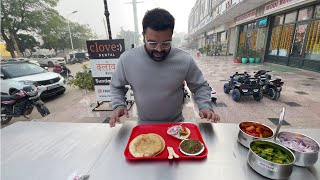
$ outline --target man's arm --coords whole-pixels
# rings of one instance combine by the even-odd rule
[[[126,107],[126,96],[125,98],[126,92],[125,85],[128,85],[125,74],[121,57],[120,58],[117,64],[115,72],[113,73],[111,82],[110,87],[113,110],[120,106],[122,106]]]
[[[189,68],[186,79],[187,84],[192,93],[194,93],[194,98],[196,103],[197,103],[199,110],[206,109],[213,111],[211,100],[211,90],[208,84],[205,80],[201,71],[192,58],[190,63]]]

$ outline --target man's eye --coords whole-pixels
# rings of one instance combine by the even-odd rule
[[[165,43],[161,43],[165,46],[170,46],[172,44],[169,42]]]
[[[149,42],[150,45],[157,45],[159,43],[155,42]]]

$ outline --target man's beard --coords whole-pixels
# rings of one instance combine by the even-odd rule
[[[158,62],[163,61],[165,60],[171,49],[167,50],[168,51],[164,50],[160,51],[160,52],[156,50],[148,50],[145,46],[145,49],[150,58],[153,59],[153,60]]]

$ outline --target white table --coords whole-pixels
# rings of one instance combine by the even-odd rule
[[[115,128],[110,128],[109,124],[83,123],[60,123],[38,122],[17,122],[1,130],[1,180],[66,180],[72,173],[76,171],[80,173],[87,173],[108,145],[111,139],[121,126],[120,124]]]

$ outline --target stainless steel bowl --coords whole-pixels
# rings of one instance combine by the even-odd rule
[[[242,145],[248,148],[249,148],[250,143],[254,140],[259,140],[257,139],[265,140],[270,139],[274,136],[274,132],[271,128],[266,125],[262,124],[258,122],[250,121],[246,122],[243,122],[239,124],[238,140]],[[259,138],[252,136],[248,134],[243,131],[242,132],[241,126],[245,123],[255,125],[262,126],[268,129],[272,132],[272,136],[271,136],[267,138]]]
[[[261,175],[271,179],[288,179],[291,174],[293,169],[293,165],[295,161],[295,157],[293,153],[287,148],[286,147],[276,143],[270,141],[262,140],[257,140],[250,143],[250,148],[248,155],[248,163],[255,171]],[[289,155],[289,157],[293,160],[292,163],[288,164],[280,164],[276,163],[266,160],[254,153],[252,149],[251,148],[254,143],[261,143],[269,145],[273,147],[281,150],[285,153]]]
[[[277,141],[278,141],[283,145],[289,149],[293,152],[296,158],[296,162],[293,164],[295,165],[303,167],[306,167],[314,165],[317,161],[320,147],[318,142],[311,138],[305,135],[299,133],[285,132],[280,132],[277,136]],[[303,143],[307,145],[312,149],[315,151],[313,152],[304,152],[298,151],[292,148],[293,147],[288,147],[287,145],[283,143],[283,140],[290,140],[290,141],[294,140],[297,139],[301,141],[303,141]]]

